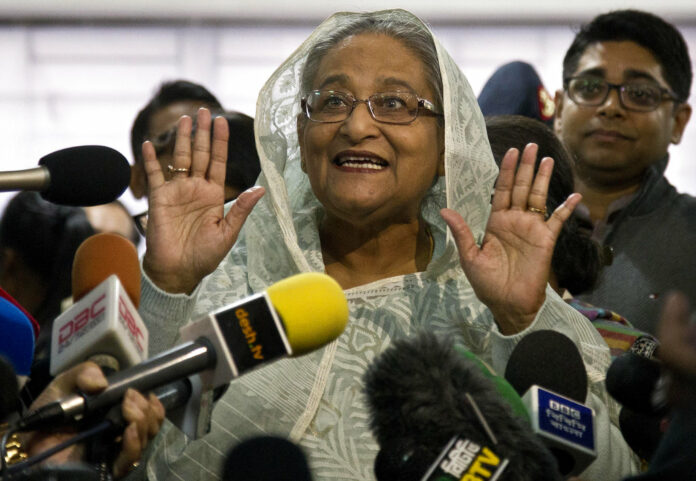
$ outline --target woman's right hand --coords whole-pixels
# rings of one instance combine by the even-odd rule
[[[166,181],[152,144],[148,141],[143,144],[144,163],[149,185],[149,207],[146,237],[146,250],[143,261],[144,271],[157,286],[167,292],[190,294],[205,276],[213,271],[232,247],[246,218],[265,191],[262,187],[252,187],[241,194],[234,202],[227,215],[224,215],[224,188],[228,139],[229,135],[227,121],[221,116],[213,122],[209,111],[203,107],[197,114],[197,127],[193,142],[191,141],[192,119],[185,115],[179,120],[173,158],[173,170],[171,180]],[[212,125],[213,131],[212,143],[210,132]],[[177,173],[176,169],[186,169]]]

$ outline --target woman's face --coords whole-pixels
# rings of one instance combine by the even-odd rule
[[[369,224],[373,222],[408,222],[418,217],[420,202],[432,184],[436,175],[443,175],[444,143],[442,129],[436,117],[420,115],[410,124],[398,125],[382,123],[373,119],[366,104],[358,103],[348,119],[337,123],[320,123],[301,118],[298,122],[298,132],[301,152],[313,191],[329,215],[360,224]],[[428,85],[421,60],[398,40],[382,34],[360,34],[345,39],[329,51],[321,62],[311,88],[318,90],[332,90],[348,93],[357,99],[366,99],[373,94],[383,92],[407,91],[434,102],[433,90]]]

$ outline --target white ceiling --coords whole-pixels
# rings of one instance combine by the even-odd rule
[[[345,10],[357,11],[399,7],[407,9],[430,21],[459,23],[512,21],[517,22],[558,22],[572,20],[585,20],[601,12],[619,8],[633,8],[647,10],[679,23],[696,22],[696,3],[692,0],[595,0],[572,1],[544,0],[433,0],[429,1],[417,0],[343,0],[337,1],[315,0],[158,0],[1,0],[0,5],[0,20],[38,20],[47,21],[85,19],[108,19],[230,21],[307,21],[314,23],[336,11]]]

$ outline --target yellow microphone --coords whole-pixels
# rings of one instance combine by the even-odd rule
[[[264,292],[256,294],[215,311],[182,328],[180,332],[182,340],[194,341],[203,338],[212,344],[218,357],[216,368],[200,374],[205,385],[216,387],[261,365],[281,357],[296,356],[315,350],[336,339],[344,330],[348,320],[348,307],[346,298],[339,284],[326,274],[313,272],[298,274],[275,283]]]
[[[29,430],[42,426],[75,421],[93,413],[98,413],[119,403],[129,388],[145,392],[177,382],[195,374],[200,376],[200,389],[204,391],[225,385],[234,378],[281,358],[301,355],[320,348],[337,338],[344,331],[349,315],[347,301],[339,284],[329,276],[319,273],[303,273],[280,281],[261,293],[253,295],[215,311],[183,327],[180,331],[183,343],[143,362],[107,377],[108,387],[96,395],[75,394],[48,405],[22,419],[18,425],[20,429]],[[173,397],[185,397],[191,395],[183,393]]]
[[[294,355],[299,355],[312,351],[338,337],[344,330],[349,317],[348,307],[345,295],[339,284],[332,278],[325,274],[315,272],[299,274],[285,279],[274,284],[267,289],[271,302],[283,321],[287,337]]]

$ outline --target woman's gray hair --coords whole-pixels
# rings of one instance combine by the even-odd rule
[[[427,81],[435,94],[435,98],[431,99],[440,111],[442,107],[442,80],[436,48],[430,31],[415,17],[402,10],[390,10],[353,15],[347,23],[328,36],[314,45],[308,55],[302,75],[301,91],[304,97],[310,90],[320,64],[326,53],[344,39],[351,36],[365,33],[384,34],[400,41],[420,58],[423,64]]]

